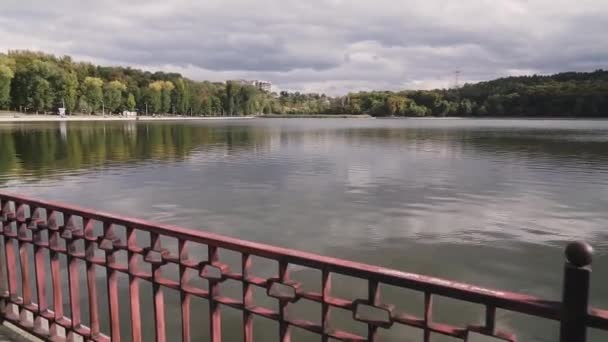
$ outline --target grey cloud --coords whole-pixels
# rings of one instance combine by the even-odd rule
[[[219,80],[229,77],[269,79],[280,88],[337,93],[359,89],[419,87],[443,87],[448,84],[454,70],[462,70],[462,80],[484,80],[519,71],[546,73],[570,70],[590,70],[607,67],[608,45],[602,44],[608,18],[608,5],[602,0],[580,0],[576,4],[565,0],[544,0],[476,1],[458,2],[438,0],[424,2],[383,0],[369,1],[319,0],[306,2],[290,0],[216,0],[136,1],[102,0],[93,2],[58,0],[51,3],[27,0],[4,0],[0,5],[0,51],[13,48],[34,48],[114,64],[126,64],[150,70],[156,68],[179,72],[189,77]]]

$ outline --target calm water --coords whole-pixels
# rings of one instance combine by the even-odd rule
[[[514,120],[351,120],[275,119],[232,122],[144,123],[88,123],[0,124],[0,191],[10,191],[223,234],[343,258],[550,298],[559,298],[564,243],[577,239],[587,240],[596,247],[592,295],[594,306],[608,306],[608,121]],[[555,341],[557,324],[510,313],[498,312],[501,327],[521,329],[521,341]],[[436,303],[435,320],[454,323],[477,322],[484,316],[481,308],[439,298]],[[406,310],[415,314],[422,312],[422,299],[387,289],[385,294]],[[365,283],[352,280],[336,290],[352,298],[365,295]],[[256,334],[264,341],[274,341],[273,323],[256,319]],[[418,331],[399,329],[386,333],[385,340],[403,340],[404,334],[412,334],[411,341],[421,340]],[[198,312],[201,330],[206,329],[204,302]],[[320,309],[313,306],[300,311],[314,319]],[[336,320],[351,327],[347,314],[336,312]],[[240,332],[226,324],[225,333],[237,339]],[[296,331],[295,340],[316,340]],[[167,294],[168,303],[177,303],[177,294]],[[235,311],[226,310],[226,316],[241,319]],[[169,325],[171,335],[176,331],[179,322]],[[313,280],[304,269],[299,278]],[[173,304],[167,314],[179,316]],[[597,334],[596,342],[608,337]]]

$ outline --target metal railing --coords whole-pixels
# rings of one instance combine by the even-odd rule
[[[2,292],[2,318],[43,339],[57,341],[121,341],[121,324],[130,324],[131,341],[142,341],[140,282],[151,282],[153,291],[154,336],[156,341],[179,340],[177,336],[166,337],[164,288],[179,291],[181,307],[181,341],[191,341],[191,300],[196,297],[203,298],[209,303],[209,341],[222,341],[222,320],[220,308],[224,305],[241,311],[243,316],[242,331],[245,342],[253,340],[253,317],[260,316],[278,322],[277,334],[280,341],[290,341],[292,327],[297,327],[319,335],[321,340],[364,341],[377,341],[379,330],[404,325],[421,329],[423,341],[431,341],[431,334],[442,334],[466,341],[475,333],[507,341],[515,341],[514,334],[497,329],[496,309],[535,316],[559,322],[561,342],[585,342],[587,327],[608,330],[608,312],[588,307],[591,255],[592,249],[584,243],[573,243],[567,247],[562,301],[549,301],[522,294],[493,290],[451,281],[230,238],[214,234],[113,215],[66,205],[0,193],[1,242],[4,265],[0,265],[0,283],[8,289]],[[482,325],[458,326],[434,322],[432,311],[434,295],[478,304],[485,308],[485,319]],[[380,294],[380,285],[388,285],[421,292],[424,297],[422,318],[398,311],[391,303],[383,303]],[[333,275],[344,275],[361,279],[368,283],[367,297],[352,300],[339,298],[331,292]],[[290,278],[289,267],[296,265],[321,271],[321,291],[307,291]],[[367,335],[333,328],[330,313],[334,307],[352,312],[352,319],[367,326]],[[321,317],[317,323],[290,316],[287,308],[301,298],[321,304]],[[257,277],[251,273],[252,257],[262,257],[276,261],[278,277],[268,278]],[[253,301],[253,287],[259,287],[278,302],[278,311],[256,306]],[[100,312],[97,278],[99,268],[104,270],[107,289],[108,312]],[[234,270],[218,258],[220,248],[239,253],[242,261],[240,269]],[[220,284],[228,279],[242,284],[242,297],[234,298],[220,294]],[[119,273],[127,274],[130,302],[119,303]],[[162,267],[169,264],[179,267],[178,281],[163,276]],[[207,257],[197,261],[187,251],[202,245],[206,246]],[[209,283],[206,289],[192,285],[189,278],[192,271]],[[163,237],[177,240],[177,253],[172,252],[160,246]],[[80,305],[81,287],[86,287],[87,298],[86,323]],[[107,315],[109,323],[109,336],[100,331],[100,315]],[[120,321],[120,305],[129,305],[130,321]],[[50,265],[51,297],[47,292],[48,265]],[[66,259],[67,271],[61,268],[60,257]],[[117,256],[119,252],[127,255],[124,262]],[[67,286],[61,282],[67,272]],[[78,272],[83,263],[87,272]]]

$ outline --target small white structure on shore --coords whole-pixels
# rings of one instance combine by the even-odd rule
[[[123,111],[122,114],[122,116],[127,117],[135,117],[137,116],[137,112]]]

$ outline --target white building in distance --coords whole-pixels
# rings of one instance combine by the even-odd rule
[[[272,84],[272,83],[268,81],[258,80],[232,80],[228,81],[231,82],[242,85],[250,85],[254,86],[259,89],[266,92],[271,92]]]
[[[259,89],[266,92],[271,92],[272,84],[272,83],[268,81],[257,80],[253,82],[255,82],[255,86]]]

